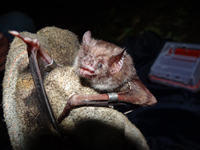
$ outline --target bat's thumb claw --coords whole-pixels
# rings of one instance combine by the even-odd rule
[[[8,30],[9,33],[15,36],[19,36],[19,32],[18,32],[14,30]]]

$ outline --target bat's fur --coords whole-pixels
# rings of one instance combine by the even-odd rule
[[[91,66],[94,68],[94,74],[96,75],[88,79],[86,77],[86,79],[90,84],[92,87],[100,91],[104,91],[111,92],[115,91],[120,87],[124,85],[124,84],[132,79],[136,76],[136,72],[133,63],[131,56],[125,52],[121,59],[122,60],[112,60],[111,64],[109,63],[113,56],[114,56],[123,51],[123,49],[111,43],[101,40],[97,40],[90,37],[85,37],[85,34],[83,37],[83,41],[75,61],[75,66],[77,74],[81,77],[80,70],[81,67],[85,67],[87,68],[89,62],[92,62]],[[113,66],[114,63],[118,64],[118,61],[122,64],[122,68],[116,73],[112,74],[110,71],[114,65]],[[102,67],[98,68],[98,63],[101,63]]]
[[[149,149],[143,136],[140,132],[124,115],[113,109],[98,107],[83,107],[72,110],[67,118],[64,119],[60,125],[61,129],[67,134],[69,138],[62,141],[60,136],[53,128],[47,119],[36,96],[36,91],[28,64],[28,58],[26,48],[26,44],[18,38],[15,38],[11,45],[7,58],[5,74],[3,85],[3,104],[5,121],[7,125],[11,143],[14,150],[51,149],[69,149],[71,141],[77,142],[70,146],[74,148],[89,149],[103,150],[101,149],[130,149],[145,150]],[[37,34],[23,33],[23,34],[31,38],[37,38],[41,44],[54,59],[58,63],[66,67],[54,69],[45,77],[44,82],[45,87],[56,118],[60,115],[69,97],[74,94],[94,94],[98,92],[88,86],[87,83],[82,83],[76,74],[73,67],[68,67],[73,65],[74,60],[77,54],[79,48],[79,44],[76,36],[71,32],[54,27],[50,27],[40,30]]]

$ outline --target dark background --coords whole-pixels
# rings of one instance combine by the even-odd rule
[[[168,87],[150,82],[147,76],[152,65],[164,42],[169,41],[192,43],[200,44],[200,13],[199,4],[188,0],[155,0],[151,1],[143,0],[138,1],[128,0],[100,0],[102,1],[95,0],[91,1],[87,0],[77,1],[79,0],[67,1],[58,0],[53,2],[45,1],[17,1],[14,3],[9,2],[8,6],[3,4],[0,10],[0,14],[12,11],[20,11],[32,18],[38,30],[47,26],[54,26],[69,30],[77,34],[80,40],[85,31],[90,30],[95,38],[102,39],[120,45],[125,45],[133,57],[136,69],[140,78],[157,99],[159,103],[154,106],[146,108],[142,108],[133,112],[128,115],[129,119],[139,128],[146,138],[149,145],[152,150],[196,150],[200,149],[200,97],[199,93],[193,93],[183,89]]]
[[[199,32],[200,22],[199,20],[200,16],[200,11],[198,3],[194,3],[193,1],[185,0],[151,0],[153,1],[141,0],[137,1],[133,0],[81,0],[65,1],[61,0],[51,1],[21,1],[20,0],[13,2],[6,2],[1,5],[0,14],[15,10],[21,11],[31,17],[35,23],[38,30],[47,26],[56,26],[61,28],[68,29],[72,31],[81,37],[86,30],[91,30],[94,36],[109,41],[116,43],[123,42],[127,36],[133,36],[135,37],[143,33],[148,30],[154,31],[160,36],[164,38],[172,38],[177,41],[196,43],[200,42]]]

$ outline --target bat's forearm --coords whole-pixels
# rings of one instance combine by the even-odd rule
[[[71,110],[76,107],[87,106],[95,106],[99,105],[99,103],[98,101],[107,101],[109,97],[108,96],[107,94],[96,94],[92,95],[74,95],[69,98],[65,107],[63,111],[59,117],[58,119],[58,123],[59,123],[67,116],[68,116]],[[100,103],[102,104],[101,102]]]
[[[93,101],[98,100],[108,100],[108,98],[109,98],[107,94],[95,94],[93,95],[77,95],[77,98],[81,100],[81,99],[90,100],[95,100]]]
[[[83,95],[74,95],[68,99],[67,103],[63,111],[59,117],[58,120],[59,124],[66,116],[68,116],[71,110],[78,107],[85,106],[90,106],[103,107],[107,107],[111,105],[126,105],[124,104],[131,101],[127,95],[129,94],[126,92],[123,93],[113,93],[101,94]],[[132,98],[133,100],[133,97]]]

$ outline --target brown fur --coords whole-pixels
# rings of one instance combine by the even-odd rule
[[[110,71],[113,67],[112,64],[118,62],[113,61],[111,65],[109,63],[112,56],[117,54],[123,51],[123,49],[119,47],[118,46],[102,40],[98,40],[91,38],[84,39],[85,34],[83,37],[83,42],[78,54],[76,58],[75,65],[76,71],[79,76],[82,77],[80,73],[80,68],[88,65],[83,63],[85,62],[84,61],[90,62],[89,61],[93,62],[93,68],[95,68],[95,74],[97,75],[91,78],[86,78],[86,79],[91,85],[91,86],[97,90],[102,91],[114,91],[122,86],[127,82],[131,80],[135,75],[136,77],[136,72],[133,63],[133,61],[130,55],[126,53],[124,57],[123,64],[123,65],[120,71],[114,74],[111,74]],[[97,66],[99,62],[102,62],[103,66],[100,70]]]

